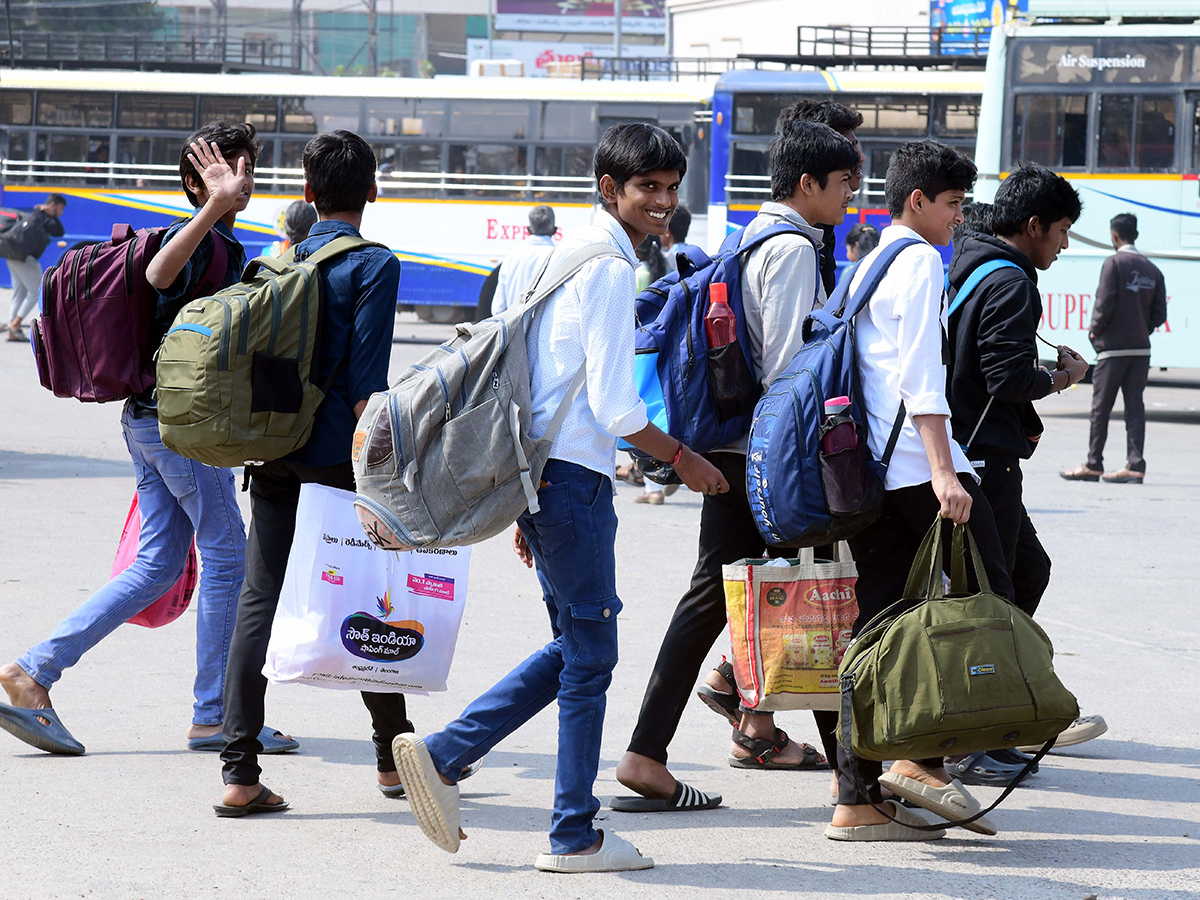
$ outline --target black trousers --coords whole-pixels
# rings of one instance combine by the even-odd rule
[[[976,472],[982,477],[980,486],[991,507],[1007,568],[1013,584],[1013,599],[1016,606],[1029,615],[1034,614],[1049,584],[1051,572],[1051,561],[1040,541],[1023,503],[1022,489],[1023,477],[1018,456],[985,455],[982,459],[984,467]]]
[[[704,497],[701,515],[698,557],[689,588],[680,600],[663,639],[647,688],[628,750],[666,764],[668,749],[708,652],[726,627],[727,618],[721,567],[746,558],[762,558],[768,550],[755,525],[746,492],[745,455],[719,451],[705,457],[722,472],[731,487],[728,493]],[[836,712],[816,711],[814,715],[827,757],[832,761],[836,752]],[[792,551],[774,551],[774,555],[790,555]]]
[[[257,739],[265,720],[264,704],[267,681],[262,673],[276,607],[278,603],[293,538],[301,483],[315,483],[345,490],[355,490],[350,461],[336,466],[316,468],[277,460],[250,469],[251,518],[247,544],[245,574],[228,661],[224,699],[225,713],[223,735],[226,745],[222,754],[224,783],[250,785],[258,783],[262,771],[256,759],[263,748]],[[378,772],[395,772],[390,743],[397,734],[414,731],[407,718],[404,694],[363,692],[362,698],[371,715]]]
[[[938,514],[940,505],[929,482],[886,492],[882,514],[876,522],[849,540],[858,571],[856,589],[859,611],[854,630],[855,635],[880,611],[902,599],[907,578],[919,546]],[[1013,589],[990,506],[982,490],[970,475],[960,474],[960,481],[972,498],[970,524],[992,592],[1012,599]],[[881,802],[878,779],[883,769],[879,761],[859,759],[839,742],[837,749],[839,803],[849,805]],[[944,559],[949,573],[949,541],[952,529],[946,527]],[[930,767],[942,767],[943,759],[939,757],[915,761]],[[864,788],[857,788],[855,769]],[[972,591],[978,588],[971,572]]]
[[[1107,439],[1109,418],[1118,390],[1122,393],[1127,443],[1127,457],[1126,468],[1134,472],[1144,472],[1145,409],[1143,396],[1147,383],[1150,364],[1149,356],[1117,357],[1099,360],[1093,368],[1093,394],[1090,421],[1089,451],[1087,464],[1089,468],[1103,470],[1103,451]]]

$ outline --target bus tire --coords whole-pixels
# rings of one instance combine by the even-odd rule
[[[415,307],[416,314],[422,321],[435,324],[452,324],[465,321],[470,321],[475,311],[474,308],[446,305],[422,304]]]

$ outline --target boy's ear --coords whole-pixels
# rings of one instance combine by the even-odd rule
[[[1040,218],[1036,215],[1031,217],[1026,223],[1025,230],[1030,237],[1036,238],[1046,230],[1042,225]]]
[[[909,196],[907,206],[915,213],[920,214],[927,199],[926,195],[919,189],[915,189]]]
[[[810,196],[815,192],[818,186],[815,179],[808,173],[803,173],[797,183],[797,187],[801,193]]]
[[[374,181],[367,196],[367,202],[372,203],[376,201],[378,194],[378,183]]]
[[[303,194],[305,202],[311,204],[315,204],[315,192],[312,186],[309,182],[305,181],[304,185]]]
[[[615,180],[610,175],[604,174],[599,181],[599,188],[601,196],[607,204],[615,204],[620,190]]]
[[[202,178],[193,172],[189,172],[184,177],[186,185],[191,192],[198,197],[207,196],[207,192]]]

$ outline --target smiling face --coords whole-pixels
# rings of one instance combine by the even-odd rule
[[[634,246],[640,244],[647,234],[663,235],[667,233],[667,226],[679,202],[678,193],[681,177],[677,170],[656,170],[632,176],[619,189],[610,175],[604,175],[599,182],[600,191],[610,211],[622,225]]]
[[[920,190],[915,190],[908,197],[903,214],[898,221],[910,228],[931,244],[938,246],[950,245],[954,229],[963,222],[962,207],[965,196],[964,190],[953,189],[940,192],[935,198],[929,198]]]

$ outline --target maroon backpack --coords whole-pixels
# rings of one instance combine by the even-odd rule
[[[145,276],[149,262],[159,250],[166,228],[143,229],[135,232],[129,224],[115,224],[111,241],[76,246],[66,252],[59,263],[46,271],[42,285],[42,313],[31,326],[31,338],[41,384],[59,397],[73,397],[85,403],[121,400],[155,386],[154,349],[149,346],[157,295]],[[226,242],[213,232],[214,255],[194,294],[201,297],[215,292],[221,285],[227,264]]]

